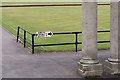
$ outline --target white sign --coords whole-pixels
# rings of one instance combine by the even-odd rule
[[[46,32],[36,32],[37,37],[50,37],[54,34],[50,31]]]

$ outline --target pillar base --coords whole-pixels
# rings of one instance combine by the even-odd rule
[[[114,62],[112,62],[108,60],[106,60],[107,64],[108,64],[106,72],[112,74],[116,75],[114,74],[120,74],[120,63],[116,62],[112,61]]]
[[[103,70],[102,64],[99,63],[95,64],[85,64],[78,62],[78,66],[77,70],[79,74],[83,77],[92,76],[102,76]]]
[[[99,62],[99,60],[95,59],[91,60],[93,59],[81,59],[80,62],[82,64],[98,64]]]

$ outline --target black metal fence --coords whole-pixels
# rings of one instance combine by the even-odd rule
[[[72,4],[74,3],[66,4],[68,3],[64,4],[65,3],[61,4],[21,4],[23,5],[19,4],[6,4],[0,5],[0,7],[41,7],[54,6],[81,6],[83,4],[79,3],[74,4],[76,3]],[[102,4],[97,4],[100,5],[110,5],[110,3],[100,3]]]
[[[25,48],[26,47],[26,43],[28,43],[32,48],[32,54],[34,54],[34,48],[40,46],[52,46],[65,45],[75,45],[75,50],[77,53],[78,49],[78,44],[82,44],[82,42],[79,42],[78,39],[78,34],[81,34],[83,32],[61,32],[53,33],[53,35],[58,35],[71,34],[75,34],[75,41],[74,42],[60,43],[46,44],[35,44],[34,40],[35,41],[34,39],[36,35],[37,37],[37,35],[32,33],[25,29],[19,26],[18,25],[17,36],[17,43],[20,37],[23,41],[24,47]],[[28,39],[27,41],[26,35],[27,34],[31,35],[31,39],[32,37],[31,41],[32,39],[31,43]],[[98,33],[111,32],[109,30],[105,30],[103,31],[98,31]],[[108,43],[111,41],[98,41],[98,43]],[[20,29],[24,32],[23,36],[20,36],[19,32],[20,34]]]

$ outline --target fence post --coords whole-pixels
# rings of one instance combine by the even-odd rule
[[[77,53],[78,44],[77,46],[78,42],[78,33],[74,33],[76,34],[76,38],[75,45],[76,46],[75,50]]]
[[[34,34],[32,34],[32,54],[34,54]]]
[[[26,30],[24,30],[24,49],[26,46]]]
[[[20,27],[18,25],[17,37],[17,41],[18,43],[19,35],[19,31]]]

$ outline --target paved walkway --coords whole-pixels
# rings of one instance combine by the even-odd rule
[[[2,76],[2,30],[0,26],[0,80]]]
[[[2,61],[2,67],[3,73],[2,71],[3,78],[80,78],[76,71],[77,67],[77,63],[81,57],[81,52],[76,53],[74,52],[60,52],[42,53],[38,54],[38,53],[33,55],[30,53],[28,49],[24,48],[23,47],[20,43],[17,43],[15,38],[9,34],[9,33],[2,29],[2,54],[3,52]],[[100,62],[105,62],[105,61],[109,55],[109,50],[104,51],[103,49],[103,51],[99,51],[99,56]],[[1,26],[0,28],[1,30]]]

